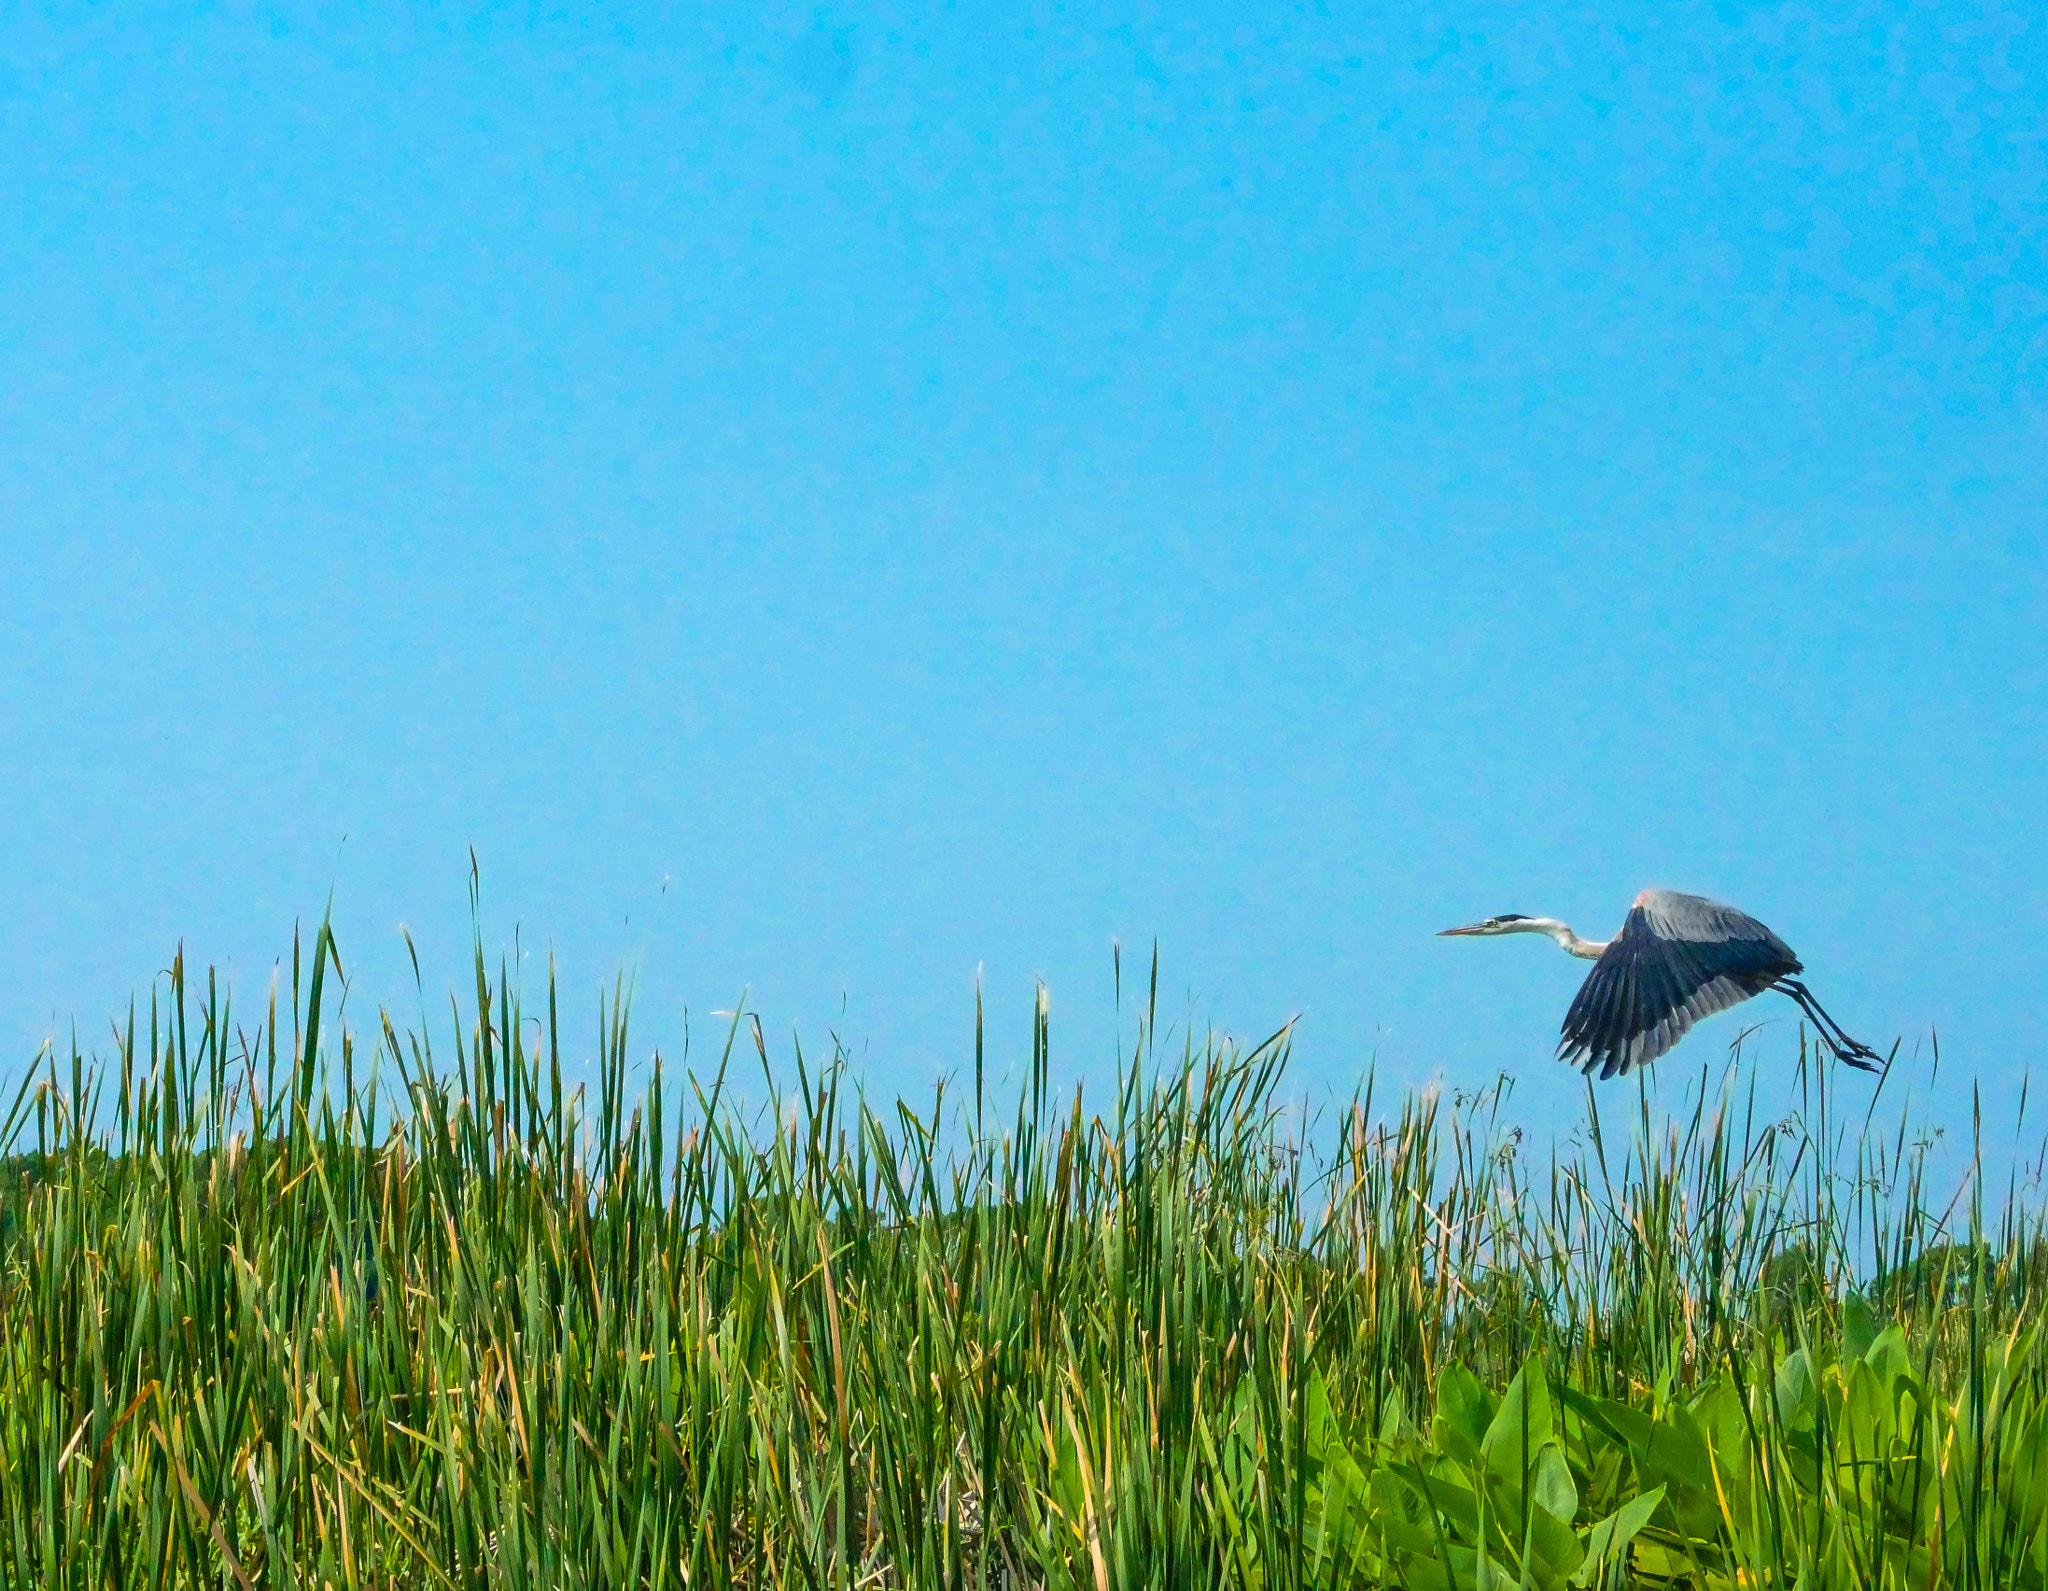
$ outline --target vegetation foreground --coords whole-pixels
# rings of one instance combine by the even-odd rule
[[[2038,1220],[2007,1193],[1990,1218],[1975,1183],[1952,1205],[1923,1193],[1926,1146],[1835,1118],[1819,1071],[1794,1118],[1765,1122],[1729,1091],[1671,1127],[1637,1109],[1627,1144],[1600,1134],[1537,1168],[1499,1121],[1499,1094],[1378,1114],[1370,1095],[1293,1133],[1276,1097],[1287,1035],[1246,1052],[1186,1042],[1161,1059],[1148,997],[1137,1050],[1100,1112],[1049,1098],[1044,1003],[1020,1099],[989,1109],[977,1036],[973,1092],[874,1112],[830,1063],[758,1113],[733,1108],[730,1069],[768,1065],[758,1026],[736,1022],[710,1081],[629,1078],[624,1002],[603,1003],[596,1097],[563,1087],[554,989],[536,1014],[477,957],[475,1010],[453,1018],[454,1054],[383,1018],[375,1038],[333,1032],[334,948],[323,928],[290,1001],[245,1030],[209,974],[203,998],[178,966],[108,1059],[43,1057],[15,1103],[0,1221],[0,1568],[10,1586],[993,1587],[2048,1587],[2048,1253]]]

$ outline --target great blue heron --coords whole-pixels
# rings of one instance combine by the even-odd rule
[[[1699,896],[1649,888],[1638,895],[1618,935],[1608,943],[1586,941],[1558,919],[1506,914],[1442,932],[1447,936],[1486,936],[1519,933],[1544,933],[1573,956],[1596,961],[1565,1016],[1558,1057],[1604,1079],[1627,1073],[1670,1050],[1697,1020],[1771,989],[1794,998],[1838,1061],[1865,1071],[1881,1071],[1882,1057],[1847,1034],[1794,977],[1804,969],[1791,948],[1763,924],[1736,909]]]

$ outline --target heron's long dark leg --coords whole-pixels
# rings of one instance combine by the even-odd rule
[[[1794,998],[1814,1024],[1817,1030],[1838,1060],[1861,1069],[1877,1071],[1882,1067],[1870,1063],[1882,1061],[1877,1053],[1850,1036],[1803,984],[1787,979],[1776,986]]]
[[[1878,1053],[1851,1037],[1819,1004],[1817,1000],[1803,984],[1791,979],[1780,979],[1771,987],[1792,997],[1813,1023],[1822,1038],[1839,1061],[1856,1068],[1874,1072],[1882,1070],[1882,1058]]]
[[[1816,1029],[1821,1039],[1833,1050],[1840,1049],[1840,1041],[1832,1027],[1818,1010],[1808,990],[1789,979],[1781,979],[1769,984],[1770,988],[1795,1000],[1805,1017]]]
[[[1854,1042],[1822,1008],[1804,985],[1789,979],[1783,979],[1771,986],[1775,989],[1793,998],[1830,1048],[1838,1052],[1846,1046],[1851,1046]]]

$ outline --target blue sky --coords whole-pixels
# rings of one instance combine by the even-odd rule
[[[0,1033],[15,1066],[76,1020],[89,1042],[183,942],[254,1001],[291,932],[333,893],[355,1021],[415,1005],[398,923],[419,941],[431,1002],[466,976],[469,849],[480,859],[488,946],[555,954],[585,1033],[600,978],[634,972],[640,1045],[673,1053],[745,988],[771,1033],[845,1039],[878,1087],[916,1086],[966,1064],[978,965],[1002,1062],[1025,1053],[1033,978],[1047,978],[1062,1072],[1102,1080],[1112,1065],[1109,941],[1161,949],[1170,1010],[1253,1036],[1299,1012],[1301,1085],[1346,1094],[1361,1071],[1469,1085],[1510,1069],[1532,1122],[1570,1114],[1576,1081],[1547,1059],[1580,968],[1540,942],[1441,942],[1432,930],[1500,910],[1555,914],[1602,938],[1652,882],[1731,898],[1785,934],[1851,1032],[1942,1054],[2004,1102],[2044,1047],[2044,384],[2048,384],[2048,44],[2020,6],[1210,7],[1039,6],[972,8],[66,8],[0,26],[1,728],[9,843],[0,853]],[[1779,1066],[1794,1044],[1790,1006],[1763,1001],[1762,1061]],[[1715,1061],[1737,1024],[1721,1018],[1673,1059]]]

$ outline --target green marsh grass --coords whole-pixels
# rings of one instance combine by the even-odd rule
[[[1930,1190],[1928,1148],[1804,1060],[1800,1109],[1765,1120],[1743,1069],[1674,1122],[1617,1088],[1582,1141],[1539,1157],[1507,1123],[1505,1092],[1356,1101],[1304,1123],[1280,1107],[1288,1034],[1245,1048],[1163,1039],[1150,986],[1113,1093],[1055,1097],[1042,999],[1026,1077],[1010,1098],[987,1088],[978,1010],[971,1078],[884,1109],[858,1092],[842,1059],[784,1058],[793,1085],[751,1110],[733,1101],[776,1077],[758,1024],[737,1018],[701,1077],[630,1066],[624,991],[600,1002],[593,1088],[571,1087],[553,979],[536,1010],[477,952],[473,996],[441,1025],[339,1030],[333,943],[324,927],[279,999],[244,1023],[211,973],[194,988],[181,959],[103,1057],[45,1052],[15,1098],[0,1206],[0,1570],[7,1586],[908,1587],[2048,1587],[2048,1248],[2028,1196],[1969,1181],[1953,1202]]]

